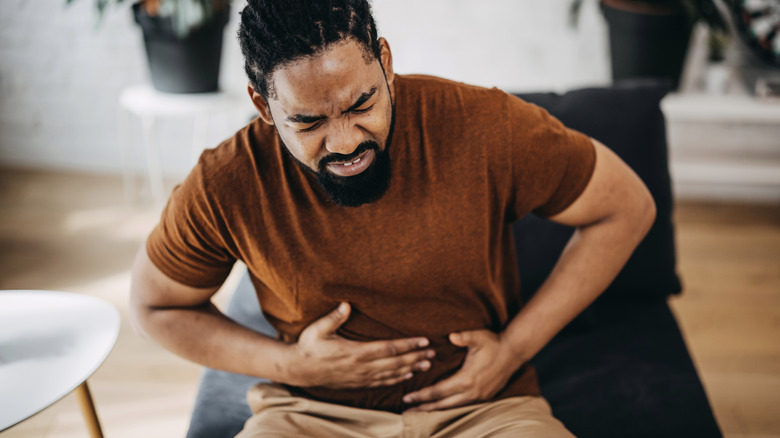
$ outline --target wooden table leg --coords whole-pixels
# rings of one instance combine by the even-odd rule
[[[76,395],[91,438],[103,438],[103,434],[91,395],[86,380],[74,391]]]

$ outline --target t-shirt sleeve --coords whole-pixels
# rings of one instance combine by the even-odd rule
[[[215,287],[221,285],[229,274],[236,259],[231,254],[228,247],[224,223],[220,218],[218,205],[210,198],[215,198],[207,189],[202,167],[200,163],[181,184],[175,188],[162,214],[160,222],[152,231],[146,242],[146,250],[151,260],[165,275],[178,282],[192,287],[203,288]]]
[[[568,128],[542,108],[511,96],[508,101],[511,138],[511,155],[512,175],[515,186],[512,193],[515,218],[520,218],[531,211],[545,218],[561,212],[574,202],[584,190],[592,175],[595,165],[595,149],[589,137],[579,132]]]

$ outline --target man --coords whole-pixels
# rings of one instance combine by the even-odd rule
[[[175,189],[160,222],[137,257],[133,270],[132,307],[137,328],[177,354],[206,366],[270,379],[250,390],[248,398],[254,413],[239,436],[570,436],[540,396],[534,373],[526,363],[561,329],[606,288],[648,230],[655,215],[653,200],[639,178],[601,143],[564,127],[542,110],[504,93],[430,77],[394,75],[389,43],[378,35],[366,0],[251,0],[242,13],[239,35],[250,85],[247,90],[261,116],[215,150],[206,151],[184,183]],[[510,223],[532,211],[553,221],[578,227],[548,280],[528,303],[521,306]],[[264,314],[280,334],[276,340],[238,326],[219,312],[209,301],[238,259],[246,263]]]

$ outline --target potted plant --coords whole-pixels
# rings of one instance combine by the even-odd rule
[[[679,81],[693,25],[703,19],[711,28],[726,32],[726,25],[713,0],[600,0],[601,8],[609,28],[613,80],[617,80],[636,77],[661,77],[669,79],[672,85],[676,90]],[[571,7],[572,22],[576,22],[582,0],[573,0]]]
[[[160,91],[175,93],[195,93],[216,91],[218,87],[219,71],[224,28],[229,20],[229,0],[139,0],[131,5],[135,22],[142,28],[153,87]],[[123,0],[96,0],[99,20],[111,3],[123,3]],[[69,3],[75,0],[65,0]]]
[[[741,76],[748,90],[754,92],[761,97],[777,97],[780,93],[780,1],[727,0],[731,18],[730,22],[733,33],[737,36],[736,62]]]

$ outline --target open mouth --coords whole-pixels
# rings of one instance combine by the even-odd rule
[[[373,149],[369,149],[350,161],[344,162],[332,162],[327,164],[327,169],[335,175],[346,177],[356,175],[366,170],[372,163],[375,157],[375,153]]]

